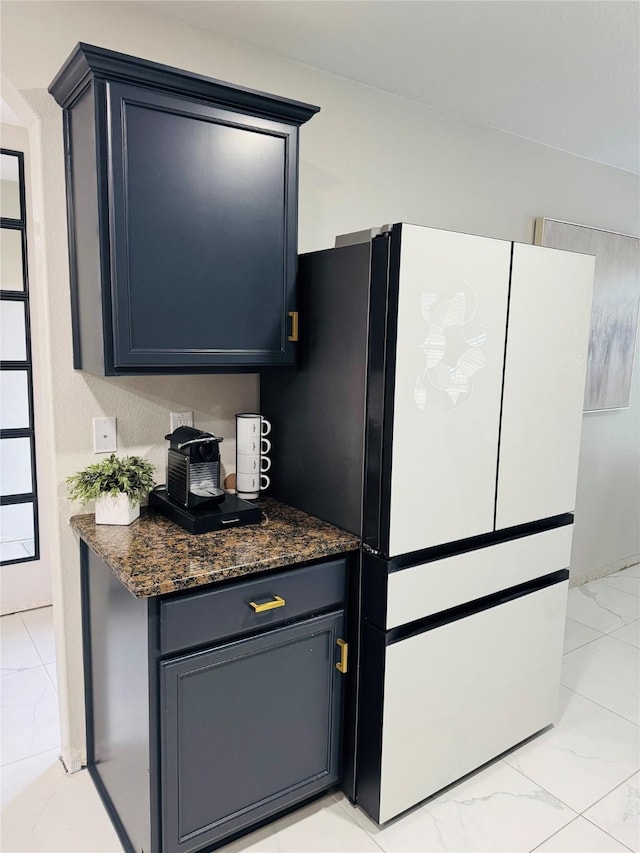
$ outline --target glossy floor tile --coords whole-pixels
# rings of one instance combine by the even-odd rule
[[[562,684],[576,692],[635,723],[639,723],[640,650],[630,644],[609,636],[603,636],[563,656]]]
[[[31,637],[28,632],[22,619],[20,614],[13,614],[0,617],[0,643],[3,649],[15,645],[19,645],[32,643]]]
[[[382,849],[391,853],[401,853],[431,851],[529,851],[576,817],[576,813],[538,785],[502,761],[498,761],[475,774],[384,827],[379,828],[357,809],[356,818]],[[343,808],[353,808],[345,801]]]
[[[630,593],[609,585],[604,578],[597,581],[570,589],[567,606],[567,616],[580,623],[604,633],[608,633],[640,618],[640,598]]]
[[[640,597],[640,577],[632,575],[624,571],[607,576],[602,579],[604,584],[616,588],[620,590]]]
[[[275,850],[284,853],[298,853],[303,850],[307,853],[380,853],[380,847],[365,829],[361,828],[344,807],[332,796],[327,796],[289,815],[273,824]]]
[[[567,617],[565,625],[564,647],[563,649],[564,653],[571,651],[603,635],[601,632],[575,621]]]
[[[640,774],[637,773],[601,800],[585,813],[585,817],[622,843],[637,853],[640,849]]]
[[[0,646],[0,676],[8,675],[24,670],[42,666],[42,661],[31,641],[24,643]]]
[[[597,827],[581,816],[577,818],[534,850],[538,853],[587,853],[615,853],[621,851],[628,853],[629,848],[615,840],[612,836]]]
[[[635,577],[640,578],[640,563],[633,564],[634,565],[615,573],[618,575],[631,576]]]
[[[610,633],[611,637],[627,642],[640,649],[640,620],[635,620],[637,621],[628,624]]]
[[[2,812],[2,823],[0,833],[0,849],[5,853],[25,853],[35,851],[46,853],[122,853],[122,848],[87,771],[71,774],[66,773],[58,758],[58,749],[0,768]]]
[[[21,616],[27,630],[41,658],[43,664],[48,664],[55,661],[55,648],[53,626],[53,611],[52,607],[45,607],[23,612]]]
[[[58,701],[56,692],[43,665],[33,669],[29,669],[3,676],[0,684],[1,742],[0,764],[5,765],[54,748],[59,745]]]
[[[381,829],[339,792],[327,795],[220,849],[220,853],[377,853],[505,851],[528,853],[604,853],[639,849],[638,784],[640,753],[638,719],[632,719],[637,693],[640,620],[635,609],[640,599],[627,579],[640,577],[636,569],[625,571],[569,592],[570,617],[566,623],[563,679],[557,724],[469,777],[428,800]],[[57,701],[51,608],[0,619],[2,650],[2,726],[4,766],[0,767],[2,814],[0,849],[5,853],[119,853],[123,850],[86,771],[68,776],[58,761]]]
[[[57,671],[55,662],[44,666],[47,672],[55,690],[57,691]]]
[[[623,781],[636,770],[640,753],[640,727],[564,687],[560,695],[560,711],[556,725],[505,756],[505,762],[542,786],[576,811],[582,812]]]

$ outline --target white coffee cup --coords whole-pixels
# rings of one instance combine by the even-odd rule
[[[243,473],[236,471],[236,492],[240,498],[258,498],[260,490],[268,489],[270,483],[270,479],[266,473]]]
[[[245,474],[265,473],[270,469],[271,465],[270,457],[253,454],[246,454],[238,453],[236,457],[236,464],[237,472]]]
[[[265,455],[269,453],[271,449],[271,442],[265,437],[259,438],[255,436],[242,434],[237,436],[237,452],[243,454]]]
[[[271,423],[260,414],[252,413],[241,413],[236,415],[236,431],[237,437],[244,436],[259,437],[268,435],[271,430]]]

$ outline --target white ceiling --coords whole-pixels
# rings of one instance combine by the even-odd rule
[[[636,0],[196,0],[144,0],[136,4],[149,11],[219,34],[469,119],[588,158],[633,172],[640,173],[640,2]]]

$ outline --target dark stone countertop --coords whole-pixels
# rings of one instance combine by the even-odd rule
[[[71,517],[70,523],[75,532],[91,547],[135,597],[142,598],[184,590],[329,556],[358,549],[360,541],[357,537],[305,513],[268,498],[257,502],[263,513],[263,522],[229,530],[193,535],[150,509],[143,509],[140,517],[129,526],[95,525],[94,514]]]

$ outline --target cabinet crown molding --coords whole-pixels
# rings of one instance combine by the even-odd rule
[[[85,88],[92,78],[99,78],[144,84],[170,92],[191,95],[211,103],[242,110],[251,114],[278,120],[299,126],[307,121],[319,111],[320,107],[228,83],[220,80],[81,42],[76,46],[50,85],[48,90],[62,108],[68,108]]]

